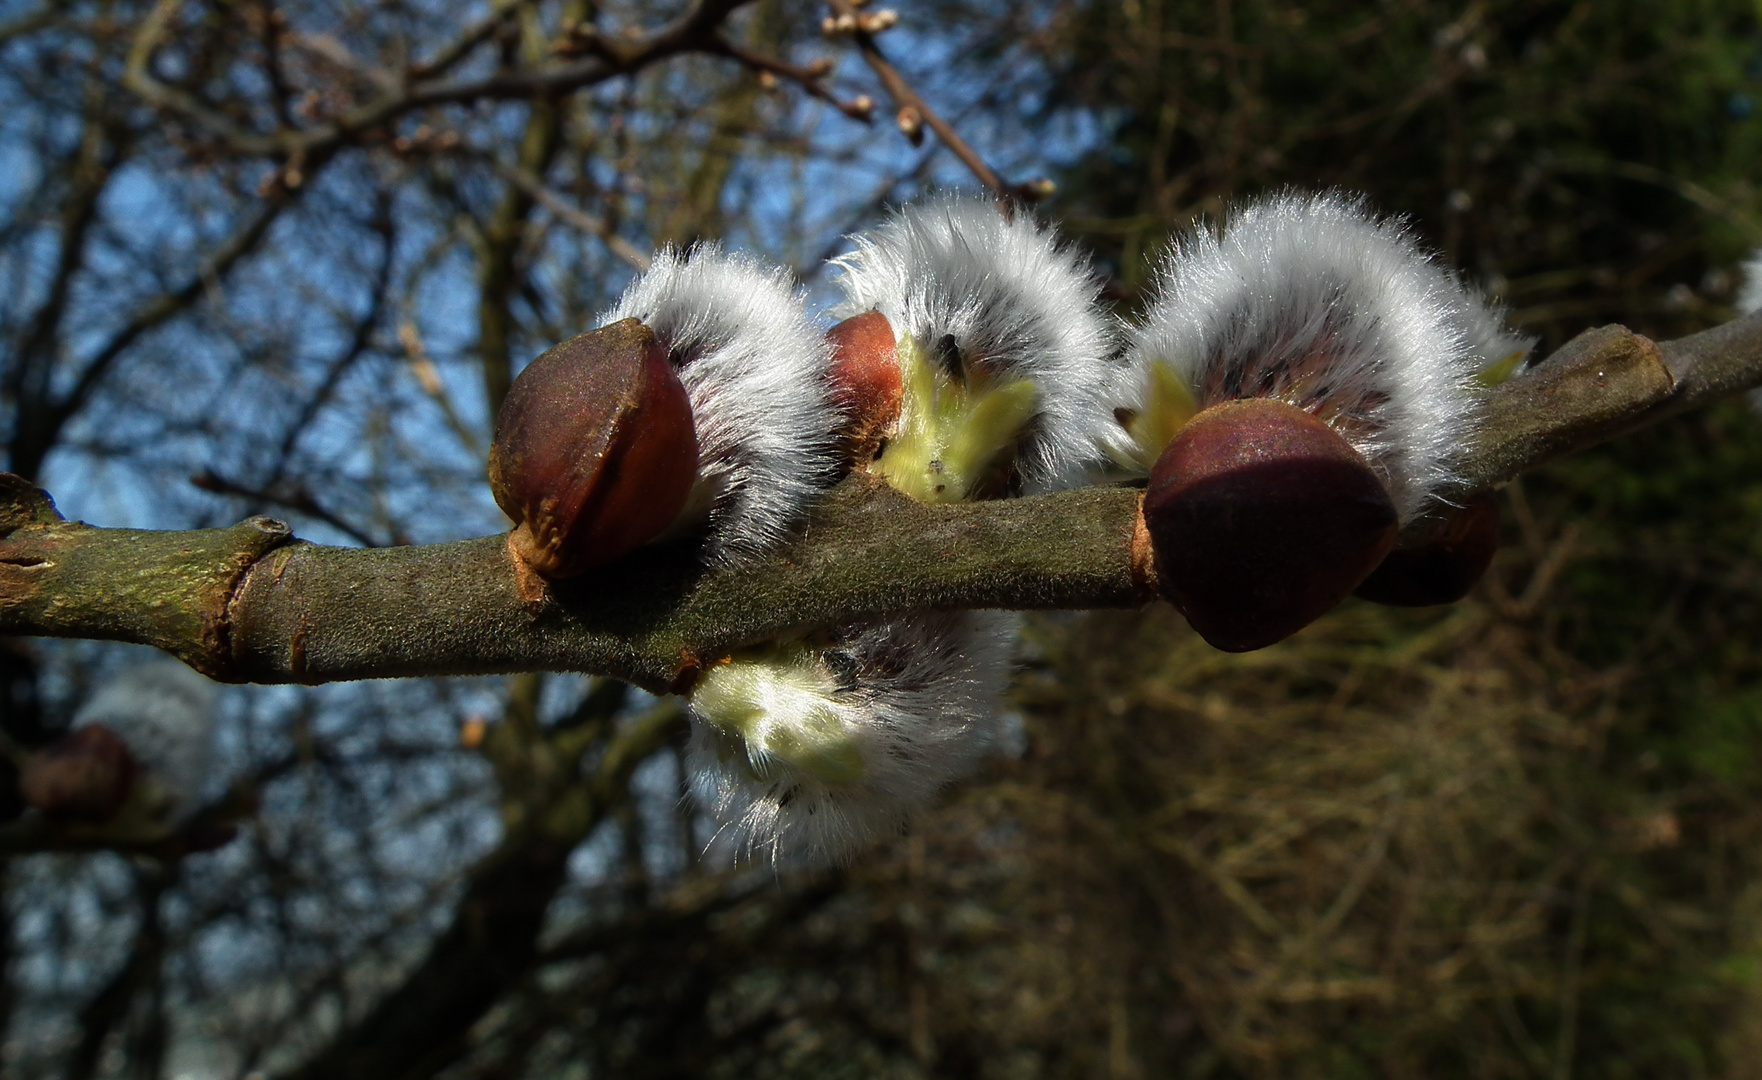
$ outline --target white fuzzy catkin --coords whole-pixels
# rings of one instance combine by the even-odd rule
[[[1114,367],[1112,330],[1099,305],[1101,282],[1084,256],[1059,243],[1055,233],[1021,208],[1007,221],[990,198],[945,194],[899,210],[870,234],[855,237],[856,250],[834,261],[846,299],[833,313],[839,319],[877,309],[889,320],[898,339],[910,336],[926,348],[951,335],[963,355],[976,357],[998,375],[1031,380],[1037,388],[1039,411],[1018,447],[1016,464],[1026,493],[1045,492],[1083,483],[1096,456],[1095,436],[1112,418],[1102,390]]]
[[[71,723],[74,728],[100,723],[120,738],[154,786],[159,799],[156,812],[173,821],[193,811],[210,775],[214,751],[215,715],[218,685],[175,659],[155,659],[129,667],[101,685],[76,713]]]
[[[1219,233],[1203,228],[1179,240],[1160,266],[1156,300],[1128,336],[1128,385],[1115,401],[1127,409],[1143,405],[1151,363],[1162,361],[1183,381],[1200,408],[1236,398],[1275,397],[1313,412],[1345,437],[1382,476],[1403,521],[1421,512],[1450,478],[1453,461],[1473,434],[1479,397],[1473,382],[1478,372],[1534,344],[1505,328],[1501,315],[1425,253],[1399,220],[1377,219],[1359,199],[1336,193],[1286,193],[1258,200],[1238,210]]]
[[[738,675],[749,699],[763,710],[763,720],[737,735],[700,714],[696,701],[686,763],[695,800],[720,826],[712,846],[743,857],[764,856],[775,862],[845,862],[869,842],[899,830],[942,786],[971,772],[999,741],[999,700],[1006,680],[1017,617],[1001,612],[932,613],[844,631],[834,645],[800,655],[793,663],[757,664]],[[807,715],[857,768],[833,778],[790,760]]]
[[[834,479],[837,413],[828,396],[826,374],[829,352],[822,332],[812,324],[786,270],[766,268],[749,255],[725,252],[710,242],[682,254],[670,248],[658,253],[649,270],[632,283],[603,324],[634,316],[650,328],[669,351],[691,403],[699,451],[699,476],[690,499],[710,511],[709,556],[717,562],[731,562],[756,556],[784,540],[799,523],[814,495]]]
[[[719,825],[715,847],[778,862],[844,862],[869,842],[899,830],[940,788],[972,772],[998,742],[1000,698],[1007,680],[1017,617],[1001,612],[923,614],[878,624],[845,627],[827,639],[734,659],[707,674],[692,697],[693,731],[686,758],[696,802]],[[1105,393],[1116,367],[1110,325],[1099,308],[1100,282],[1082,257],[1060,246],[1054,234],[1021,211],[1008,221],[989,198],[942,196],[908,207],[856,242],[856,251],[837,261],[846,298],[835,318],[879,310],[900,340],[910,339],[923,354],[938,354],[949,337],[961,359],[1001,383],[1032,382],[1032,415],[1014,447],[1014,466],[1023,491],[1043,492],[1083,482],[1096,458],[1097,433],[1114,420]]]

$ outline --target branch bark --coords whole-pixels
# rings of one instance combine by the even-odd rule
[[[45,495],[16,477],[0,487],[0,633],[109,639],[154,645],[220,680],[273,683],[532,670],[583,671],[620,678],[654,692],[684,691],[705,666],[743,646],[790,634],[920,610],[969,608],[1064,609],[1137,606],[1155,595],[1140,549],[1134,557],[1139,492],[1128,487],[1095,487],[1033,498],[950,506],[922,505],[855,475],[826,495],[798,541],[755,565],[712,571],[701,566],[689,542],[644,549],[594,574],[552,588],[538,603],[523,601],[503,535],[432,546],[371,550],[324,547],[293,540],[286,526],[260,517],[228,529],[174,532],[101,529],[61,520]],[[1616,325],[1585,332],[1529,373],[1489,393],[1481,435],[1461,464],[1463,496],[1490,489],[1529,469],[1762,382],[1762,316],[1659,345]]]

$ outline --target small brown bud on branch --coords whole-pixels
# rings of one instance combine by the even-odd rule
[[[907,105],[899,110],[896,117],[896,121],[900,130],[915,147],[923,143],[923,118],[921,113],[915,106]]]
[[[865,33],[873,35],[881,33],[899,24],[899,16],[896,10],[890,9],[882,9],[875,12],[859,14],[855,18],[856,28]]]

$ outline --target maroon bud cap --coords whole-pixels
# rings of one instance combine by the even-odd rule
[[[1288,637],[1337,605],[1380,563],[1394,543],[1399,519],[1385,486],[1366,462],[1340,435],[1309,413],[1272,398],[1228,402],[1202,411],[1176,434],[1154,467],[1144,500],[1144,519],[1152,545],[1159,588],[1209,644],[1229,652],[1259,649]]]
[[[874,458],[883,440],[901,413],[902,377],[898,363],[896,339],[889,321],[878,311],[870,311],[842,321],[826,333],[833,350],[829,371],[833,400],[844,415],[843,440],[849,461],[864,465]]]
[[[565,340],[533,361],[514,382],[500,410],[489,461],[489,478],[497,503],[516,524],[509,544],[525,563],[547,578],[566,578],[611,561],[653,539],[679,516],[697,476],[697,446],[689,397],[653,332],[633,318]]]
[[[1488,569],[1498,544],[1500,519],[1497,501],[1491,494],[1483,494],[1449,515],[1439,532],[1419,547],[1393,550],[1354,593],[1361,598],[1385,605],[1415,607],[1452,603],[1463,598]]]
[[[138,766],[123,740],[102,724],[84,726],[35,753],[21,771],[20,790],[26,803],[57,819],[97,823],[112,819],[127,801],[133,789]]]

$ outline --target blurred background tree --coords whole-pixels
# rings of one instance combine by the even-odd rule
[[[24,1077],[1291,1077],[1746,1077],[1762,1045],[1762,433],[1736,402],[1548,468],[1506,489],[1507,547],[1474,597],[1447,610],[1400,612],[1353,603],[1277,648],[1235,657],[1210,651],[1169,610],[1036,618],[1016,696],[1019,737],[1007,756],[904,837],[841,873],[729,869],[700,860],[706,829],[681,800],[674,707],[608,683],[558,676],[227,690],[213,798],[231,781],[260,805],[231,846],[182,858],[16,853],[5,865],[4,1073]],[[974,181],[934,137],[918,148],[893,131],[890,99],[847,38],[821,36],[826,9],[805,0],[642,4],[620,0],[165,0],[8,4],[0,37],[0,431],[8,466],[56,490],[68,515],[110,525],[193,528],[273,512],[316,540],[374,545],[481,535],[504,527],[481,478],[489,421],[514,369],[603,310],[655,246],[716,237],[796,267],[812,290],[843,235],[927,186]],[[1762,238],[1759,9],[1741,0],[1031,0],[913,0],[880,42],[907,78],[1005,179],[1058,181],[1043,211],[1097,252],[1128,311],[1168,236],[1239,198],[1285,185],[1346,187],[1397,213],[1550,346],[1603,321],[1666,338],[1729,318],[1736,260]],[[10,642],[0,654],[5,732],[40,743],[133,655],[92,644]]]

